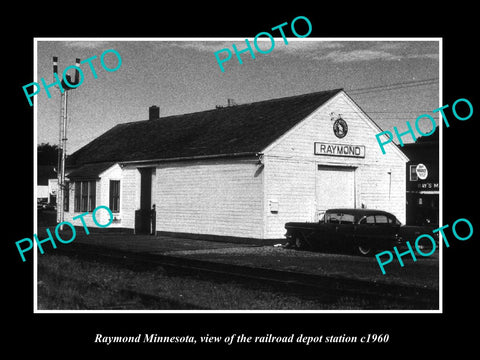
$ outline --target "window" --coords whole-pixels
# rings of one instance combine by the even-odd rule
[[[120,210],[120,181],[118,180],[110,180],[109,201],[109,206],[110,210],[114,213],[118,213]]]
[[[353,224],[354,222],[354,217],[352,214],[338,213],[327,213],[325,217],[325,222],[327,223],[342,224]]]
[[[387,217],[386,215],[376,215],[375,220],[376,223],[379,224],[386,224],[388,222]]]
[[[378,215],[373,215],[365,216],[359,220],[358,224],[392,224],[401,225],[401,224],[394,216],[390,216],[382,214],[376,214]]]
[[[410,165],[410,181],[418,181],[418,176],[416,170],[417,165]]]
[[[370,216],[366,216],[359,220],[359,224],[373,224],[375,223],[375,219],[374,215],[368,215]]]
[[[325,218],[325,222],[328,223],[332,223],[336,224],[340,223],[340,219],[342,215],[341,213],[327,213]]]
[[[74,199],[74,211],[77,212],[81,212],[80,207],[81,189],[81,182],[75,182],[74,185],[75,192]]]
[[[342,218],[341,219],[341,223],[344,224],[353,224],[354,222],[354,216],[351,214],[343,214]]]
[[[96,205],[96,181],[90,181],[89,184],[89,196],[88,209],[87,211],[91,212],[95,209]]]
[[[86,211],[90,212],[94,210],[96,206],[96,181],[76,181],[75,184],[74,209],[75,212],[86,212]]]
[[[81,211],[87,211],[88,206],[89,184],[88,182],[81,182]]]
[[[65,182],[64,189],[64,197],[63,201],[64,211],[68,212],[69,210],[69,195],[70,197],[69,188],[69,182]]]

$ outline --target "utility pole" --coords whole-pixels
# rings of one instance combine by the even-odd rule
[[[68,105],[68,92],[76,87],[79,82],[79,73],[77,69],[75,72],[75,80],[72,82],[69,75],[64,74],[61,84],[62,89],[64,90],[61,94],[60,108],[59,139],[58,166],[57,175],[58,184],[57,195],[57,223],[62,223],[64,220],[64,198],[70,194],[65,194],[65,170],[66,156],[67,134],[67,125],[68,113],[67,109]],[[54,56],[53,59],[53,70],[54,74],[58,74],[58,57]],[[80,63],[80,59],[76,58],[76,66],[79,67]],[[63,231],[63,223],[59,228]]]

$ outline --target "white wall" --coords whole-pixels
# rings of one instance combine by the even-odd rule
[[[271,199],[279,200],[279,213],[273,213],[265,206],[265,238],[280,238],[285,233],[284,224],[289,221],[314,221],[316,208],[315,199],[315,177],[318,165],[346,166],[355,167],[356,204],[359,208],[363,203],[367,208],[382,209],[393,213],[400,221],[405,222],[406,183],[405,178],[405,160],[393,146],[388,147],[384,156],[377,142],[375,136],[379,131],[359,108],[344,93],[340,93],[314,112],[309,117],[264,150],[265,176],[265,204]],[[365,158],[323,156],[314,154],[314,142],[321,142],[337,144],[365,145]],[[333,130],[333,122],[330,116],[332,112],[341,115],[348,125],[348,134],[341,140],[335,136]]]
[[[48,179],[48,193],[49,191],[48,198],[48,202],[51,203],[53,199],[52,200],[52,196],[56,196],[57,195],[58,185],[58,179]]]
[[[121,167],[117,163],[101,173],[100,178],[97,183],[97,189],[100,188],[100,194],[97,193],[96,202],[96,207],[102,205],[109,207],[110,187],[110,180],[120,180],[120,194],[122,194],[123,180],[122,182],[123,175]],[[101,224],[106,224],[109,222],[110,216],[106,210],[99,210],[98,212],[97,221]],[[122,221],[122,212],[114,214],[115,220],[109,227],[118,227],[123,226]],[[122,203],[122,198],[120,195],[120,201]],[[121,209],[122,204],[120,202],[120,207]]]
[[[103,205],[109,207],[109,184],[110,180],[120,180],[121,194],[121,209],[120,214],[115,214],[115,217],[119,217],[119,221],[116,221],[107,227],[124,227],[123,221],[122,200],[124,198],[122,190],[124,189],[123,179],[124,175],[121,168],[117,163],[99,174],[100,179],[96,181],[96,207]],[[64,213],[64,219],[76,226],[82,226],[81,218],[73,220],[73,218],[83,213],[83,212],[74,212],[74,205],[75,187],[74,182],[70,182],[68,197],[69,195],[69,211]],[[96,213],[96,219],[101,225],[108,224],[110,220],[110,214],[104,209],[99,209]],[[91,213],[83,217],[83,218],[87,227],[98,227],[92,219],[92,215]]]
[[[135,224],[135,210],[140,209],[140,172],[135,168],[125,167],[122,172],[122,177],[120,185],[121,187],[120,206],[121,210],[121,226],[127,228],[133,229]]]
[[[48,185],[37,185],[37,199],[42,198],[49,198],[49,189]]]
[[[157,220],[156,227],[157,231],[180,232],[229,236],[263,238],[263,197],[262,192],[263,172],[254,160],[247,160],[233,159],[227,160],[168,163],[159,165],[156,170],[156,194],[154,198],[157,214]]]
[[[283,238],[285,231],[284,226],[286,222],[293,221],[313,221],[315,212],[315,164],[307,160],[299,160],[266,156],[264,157],[265,171],[265,217],[264,232],[265,238]],[[271,201],[276,201],[278,204],[278,212],[272,212],[270,206]]]

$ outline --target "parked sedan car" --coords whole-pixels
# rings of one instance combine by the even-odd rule
[[[47,199],[37,199],[37,210],[41,210],[39,211],[46,210],[56,210],[56,205],[48,202]]]
[[[37,210],[43,210],[45,209],[48,202],[46,201],[48,200],[41,198],[43,199],[37,199]]]
[[[290,222],[285,224],[287,243],[286,247],[301,249],[325,249],[330,248],[352,250],[364,256],[375,254],[378,250],[392,250],[393,246],[402,247],[406,240],[411,240],[412,245],[418,235],[422,233],[431,233],[430,229],[414,226],[403,226],[394,215],[386,211],[369,209],[340,209],[328,209],[318,223],[312,223]]]

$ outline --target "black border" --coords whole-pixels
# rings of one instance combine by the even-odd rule
[[[295,8],[290,4],[265,4],[265,10],[242,3],[201,4],[199,10],[186,3],[180,11],[161,3],[137,4],[116,3],[102,11],[91,3],[73,4],[70,10],[63,4],[42,4],[24,5],[25,9],[8,8],[13,20],[2,23],[3,33],[7,35],[3,69],[7,74],[6,98],[5,137],[4,171],[7,182],[5,205],[9,216],[3,226],[7,235],[2,243],[7,266],[4,271],[8,289],[4,290],[6,318],[4,342],[16,354],[31,349],[34,355],[47,354],[54,358],[74,354],[124,353],[128,349],[161,357],[172,356],[166,350],[172,350],[176,356],[185,351],[232,354],[241,351],[255,352],[260,349],[280,353],[287,347],[292,347],[298,352],[325,356],[326,352],[338,354],[344,350],[389,356],[394,348],[407,356],[438,355],[445,349],[467,351],[475,345],[476,324],[469,321],[476,312],[476,258],[478,251],[478,211],[472,211],[478,191],[476,168],[476,135],[479,100],[475,85],[479,77],[474,28],[476,23],[474,6],[456,2],[445,9],[445,5],[420,9],[417,4],[397,3],[379,8],[373,5],[340,3],[336,9],[321,2]],[[33,80],[33,37],[65,36],[108,37],[252,36],[300,15],[308,17],[313,25],[312,37],[443,37],[443,104],[451,104],[459,98],[468,98],[474,106],[474,116],[468,121],[450,121],[450,128],[443,128],[443,224],[450,224],[458,218],[468,218],[476,229],[473,238],[466,242],[452,241],[450,248],[444,250],[444,314],[120,314],[33,314],[32,261],[21,263],[14,242],[33,232],[33,188],[33,113],[26,103],[21,87]],[[262,346],[253,344],[230,347],[223,346],[133,345],[106,346],[92,343],[96,333],[130,335],[150,332],[167,335],[228,335],[242,332],[251,336],[267,334],[284,335],[303,333],[314,336],[320,334],[343,334],[390,333],[390,343],[363,346],[356,344],[305,346],[271,344]]]

